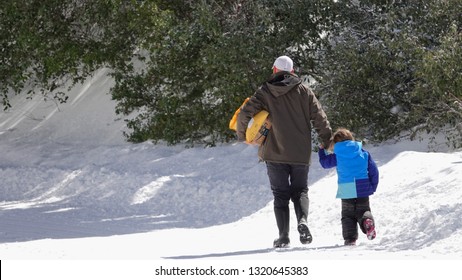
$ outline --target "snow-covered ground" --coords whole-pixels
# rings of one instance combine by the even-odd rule
[[[388,142],[378,146],[366,146],[379,166],[380,181],[377,193],[371,197],[371,205],[377,226],[377,238],[371,242],[361,235],[357,247],[344,247],[341,235],[340,201],[335,199],[336,185],[335,170],[321,170],[315,153],[309,176],[310,206],[309,226],[314,238],[310,245],[299,245],[294,216],[292,212],[291,248],[283,251],[274,251],[271,246],[277,232],[272,209],[272,199],[264,164],[258,162],[255,147],[242,144],[227,144],[212,148],[155,145],[151,143],[131,144],[124,141],[122,134],[125,123],[114,114],[114,103],[106,93],[113,84],[103,69],[84,84],[72,90],[67,104],[55,104],[36,95],[31,101],[18,96],[12,97],[13,109],[0,115],[0,259],[5,261],[1,279],[80,279],[94,276],[116,279],[164,279],[154,273],[157,267],[184,267],[236,267],[249,277],[248,266],[308,266],[309,276],[285,276],[289,279],[327,279],[338,276],[350,280],[372,272],[375,279],[410,276],[414,279],[431,279],[457,273],[462,261],[462,151],[450,151],[443,145],[433,145],[429,153],[427,137],[422,142],[404,140],[397,143]],[[280,274],[263,277],[264,279],[281,278]],[[229,279],[223,275],[216,279]]]

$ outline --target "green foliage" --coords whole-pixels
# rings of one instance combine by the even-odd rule
[[[324,100],[330,119],[334,126],[344,126],[350,128],[362,137],[366,136],[375,140],[383,140],[388,138],[403,129],[400,123],[399,116],[391,110],[398,107],[407,109],[410,105],[406,97],[412,89],[412,74],[410,70],[415,59],[415,44],[397,24],[401,22],[389,14],[390,8],[386,3],[381,5],[367,5],[362,1],[362,6],[338,7],[338,18],[342,23],[337,29],[332,31],[330,39],[332,46],[323,58],[325,62],[321,68],[323,79],[318,89]]]
[[[457,23],[453,23],[445,34],[441,38],[441,44],[435,48],[426,50],[416,72],[416,76],[418,80],[416,88],[413,94],[417,104],[412,109],[412,115],[415,115],[422,128],[430,132],[436,132],[443,131],[446,136],[448,141],[455,148],[461,147],[462,131],[462,32]]]
[[[318,89],[326,105],[328,114],[334,126],[347,126],[360,136],[379,141],[391,138],[406,130],[414,134],[420,128],[435,133],[441,131],[454,133],[450,138],[454,147],[462,145],[460,130],[460,73],[460,31],[461,18],[460,11],[461,5],[460,1],[428,1],[424,4],[405,1],[360,1],[339,3],[337,13],[338,25],[330,34],[331,47],[323,57],[325,62],[320,69],[323,79]]]
[[[146,51],[145,64],[137,74],[118,72],[116,76],[116,85],[113,91],[113,98],[118,101],[118,113],[130,114],[137,112],[134,117],[128,120],[128,126],[133,130],[128,136],[131,141],[164,140],[171,144],[185,142],[190,144],[199,143],[214,145],[218,142],[235,139],[234,133],[228,129],[228,122],[234,112],[244,99],[252,94],[270,74],[273,60],[281,54],[291,55],[300,67],[301,72],[308,73],[315,62],[313,50],[320,47],[322,40],[319,35],[324,25],[325,16],[321,11],[317,17],[312,11],[324,1],[206,1],[191,2],[187,16],[179,16],[174,2],[170,7],[173,16],[168,20],[169,28],[163,30],[145,42],[143,47]],[[134,87],[127,86],[134,83],[143,87]]]
[[[70,0],[39,0],[23,1],[5,0],[0,3],[0,47],[2,54],[0,61],[0,91],[3,97],[3,102],[5,109],[10,106],[8,98],[9,93],[18,93],[25,89],[30,89],[28,94],[34,94],[36,90],[40,92],[46,97],[53,97],[64,103],[67,98],[63,88],[70,80],[72,85],[82,81],[90,75],[97,69],[105,66],[113,68],[124,68],[131,59],[139,41],[150,34],[155,25],[157,12],[154,6],[146,4],[142,5],[135,1],[114,0],[110,1]]]
[[[198,143],[210,145],[235,139],[234,133],[228,129],[228,123],[236,108],[269,77],[273,60],[280,55],[288,55],[293,58],[297,74],[315,78],[315,90],[323,103],[333,127],[344,126],[373,141],[389,139],[404,131],[416,132],[421,129],[435,133],[443,131],[454,147],[461,147],[462,54],[461,50],[462,2],[458,0],[435,0],[427,1],[383,0],[340,1],[326,0],[258,0],[254,1],[232,0],[169,0],[32,0],[28,1],[4,0],[0,4],[0,92],[5,110],[9,107],[10,94],[39,92],[46,98],[54,98],[63,103],[67,99],[65,85],[73,86],[103,66],[111,69],[116,84],[111,90],[112,98],[117,101],[116,113],[126,116],[129,131],[126,135],[131,142],[164,141],[170,144],[185,143],[190,146]]]

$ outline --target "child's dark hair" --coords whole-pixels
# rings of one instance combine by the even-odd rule
[[[354,141],[355,140],[352,132],[345,128],[338,128],[334,134],[333,137],[333,143],[341,142],[346,140],[350,140]]]

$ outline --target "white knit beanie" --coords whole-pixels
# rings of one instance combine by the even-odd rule
[[[275,66],[278,70],[283,71],[291,72],[293,69],[293,63],[292,59],[287,56],[279,56],[275,61],[273,65],[274,68]]]

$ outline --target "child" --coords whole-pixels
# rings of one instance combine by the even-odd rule
[[[320,164],[324,169],[335,167],[337,168],[338,182],[338,189],[336,197],[341,199],[342,203],[342,210],[341,214],[342,230],[345,245],[355,245],[358,238],[358,233],[357,224],[359,224],[361,231],[366,234],[368,239],[372,241],[376,236],[375,226],[369,203],[369,196],[375,192],[379,181],[379,171],[369,152],[362,149],[362,143],[355,141],[352,133],[348,129],[340,128],[333,134],[333,153],[327,153],[323,146],[318,152]]]

